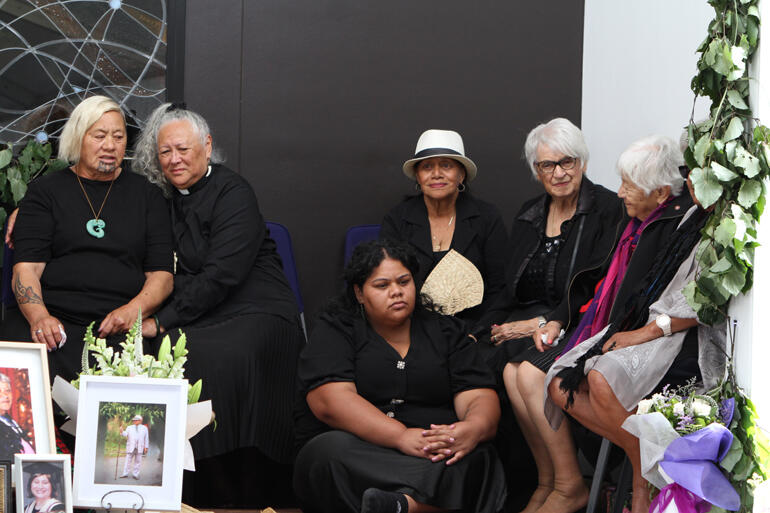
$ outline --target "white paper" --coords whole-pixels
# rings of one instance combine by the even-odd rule
[[[643,477],[660,490],[674,481],[664,473],[658,464],[662,459],[666,449],[673,440],[680,437],[662,413],[657,412],[640,415],[630,415],[621,426],[627,431],[640,439],[641,466]]]

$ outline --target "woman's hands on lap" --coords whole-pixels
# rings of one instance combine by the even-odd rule
[[[129,330],[136,320],[139,313],[139,307],[130,302],[107,314],[97,330],[101,338],[118,333],[124,333]]]
[[[66,340],[66,336],[64,332],[63,327],[60,321],[46,312],[44,315],[30,323],[30,329],[32,340],[37,343],[45,344],[49,351],[55,350]]]
[[[459,421],[449,425],[431,424],[430,429],[422,431],[423,439],[428,441],[426,448],[432,461],[440,461],[448,458],[447,465],[452,465],[474,450],[477,445],[483,440],[483,434],[471,422]]]
[[[561,323],[557,321],[550,321],[542,328],[536,329],[533,334],[533,340],[538,351],[543,352],[553,347],[553,343],[559,336],[561,329]],[[548,343],[543,343],[543,335],[545,335],[545,341]]]
[[[532,334],[538,327],[539,322],[538,317],[526,320],[509,322],[501,325],[493,325],[491,328],[491,340],[495,346],[503,342],[508,340],[526,337]]]

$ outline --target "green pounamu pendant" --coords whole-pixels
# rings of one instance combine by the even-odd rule
[[[106,225],[105,221],[98,219],[90,219],[86,224],[86,228],[88,233],[92,236],[96,238],[103,238],[105,234],[104,229]]]

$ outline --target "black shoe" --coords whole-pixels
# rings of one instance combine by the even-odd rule
[[[363,493],[362,500],[361,513],[407,513],[408,507],[408,503],[405,495],[400,493],[383,491],[375,488],[369,488]]]

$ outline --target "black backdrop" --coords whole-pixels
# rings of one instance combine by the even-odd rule
[[[291,231],[306,310],[309,318],[339,284],[345,230],[355,224],[379,223],[384,213],[414,189],[399,168],[412,155],[418,135],[426,128],[455,129],[463,135],[468,156],[476,162],[480,175],[471,185],[474,194],[499,206],[507,226],[523,201],[541,191],[521,158],[524,137],[535,124],[560,115],[580,124],[583,24],[583,2],[502,2],[498,0],[392,0],[385,2],[348,0],[191,0],[187,1],[184,73],[185,98],[190,108],[201,112],[210,122],[215,143],[224,151],[228,165],[243,174],[255,188],[265,219],[283,223]]]

